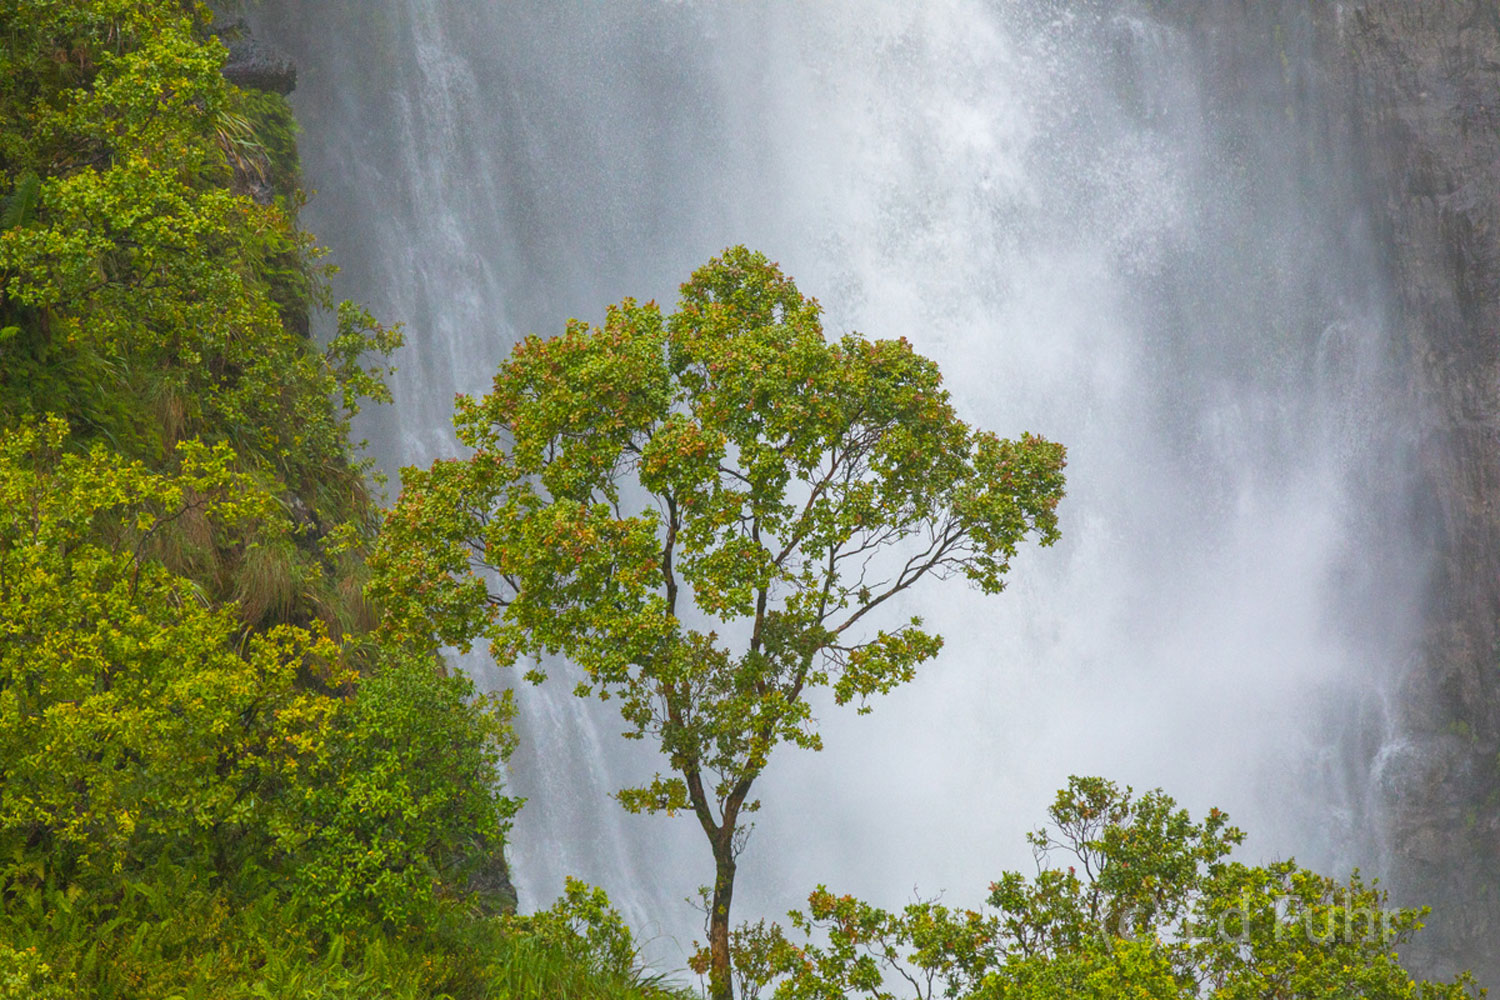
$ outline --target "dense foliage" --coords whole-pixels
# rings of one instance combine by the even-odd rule
[[[967,427],[956,415],[934,364],[901,340],[825,339],[817,305],[763,256],[737,246],[693,273],[672,316],[628,300],[610,309],[602,330],[574,322],[558,339],[529,338],[515,348],[483,399],[460,398],[455,423],[471,458],[406,471],[375,562],[374,592],[387,604],[386,635],[425,647],[438,640],[463,644],[485,635],[500,663],[561,652],[587,673],[579,691],[615,699],[632,738],[655,740],[675,773],[618,793],[626,809],[695,815],[711,845],[715,868],[709,924],[714,996],[729,996],[728,930],[736,863],[756,801],[749,795],[777,745],[821,746],[810,699],[823,689],[839,704],[866,702],[911,679],[942,645],[920,622],[882,619],[892,600],[925,580],[959,576],[995,594],[1022,540],[1054,541],[1065,459],[1062,447],[1030,434],[1013,441]]]
[[[289,117],[279,96],[240,92],[220,75],[225,52],[189,6],[172,2],[6,0],[0,7],[0,197],[5,198],[0,254],[0,417],[9,425],[57,412],[66,416],[79,443],[106,442],[116,453],[170,467],[178,440],[231,444],[238,464],[282,496],[299,528],[282,546],[200,552],[192,575],[216,599],[236,597],[251,624],[324,620],[334,633],[368,624],[353,560],[340,561],[318,542],[340,527],[367,535],[373,519],[359,465],[349,460],[348,421],[362,398],[387,399],[379,368],[360,362],[369,349],[388,352],[400,339],[351,306],[340,308],[337,334],[323,351],[314,350],[307,336],[308,308],[324,304],[315,246],[295,225],[296,188],[260,203],[246,195],[251,178],[296,179],[287,161]]]
[[[207,604],[195,584],[142,554],[163,525],[190,520],[207,536],[258,522],[253,538],[271,540],[289,527],[276,498],[231,469],[232,450],[183,441],[177,473],[158,473],[96,445],[84,452],[66,453],[66,425],[54,418],[41,427],[14,427],[0,451],[0,878],[5,900],[2,941],[31,946],[92,995],[147,995],[225,973],[249,987],[255,963],[203,967],[204,952],[242,939],[244,914],[274,914],[284,933],[305,933],[310,951],[333,934],[426,926],[438,921],[443,886],[458,886],[501,836],[514,804],[493,794],[504,718],[473,699],[465,679],[443,676],[431,663],[382,655],[360,675],[322,626],[245,630],[233,606]],[[147,928],[181,937],[138,956],[113,952]],[[129,931],[111,943],[108,930]]]
[[[310,316],[328,304],[318,250],[298,226],[294,124],[284,99],[229,86],[206,8],[175,0],[0,0],[0,997],[485,997],[499,995],[641,996],[628,937],[604,901],[577,886],[554,913],[512,922],[493,916],[508,901],[490,890],[515,802],[499,794],[496,769],[511,742],[508,699],[482,698],[434,657],[381,646],[371,637],[363,558],[379,521],[347,431],[361,400],[388,400],[378,360],[400,337],[345,303],[323,348],[310,337]]]
[[[1384,893],[1355,874],[1346,883],[1308,871],[1290,860],[1255,867],[1228,858],[1244,836],[1216,809],[1199,823],[1160,790],[1139,795],[1100,778],[1074,778],[1049,809],[1050,825],[1028,836],[1038,864],[1035,876],[1008,871],[990,887],[987,911],[958,909],[927,899],[893,913],[820,887],[809,897],[808,910],[790,914],[795,935],[763,922],[736,929],[733,943],[743,998],[753,1000],[765,993],[781,1000],[984,998],[988,1000],[1054,1000],[1060,998],[1167,1000],[1312,1000],[1465,1000],[1481,993],[1466,975],[1451,983],[1417,982],[1402,966],[1396,950],[1420,929],[1423,912],[1390,907]],[[694,960],[706,969],[706,954]]]

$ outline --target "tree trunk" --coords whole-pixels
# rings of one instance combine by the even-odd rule
[[[709,922],[710,972],[710,995],[713,1000],[733,1000],[733,992],[729,943],[730,915],[735,869],[735,860],[733,852],[733,825],[726,822],[720,836],[713,840],[716,873]]]

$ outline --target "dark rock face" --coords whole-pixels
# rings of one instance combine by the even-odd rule
[[[515,913],[518,905],[518,895],[510,876],[509,867],[502,848],[496,849],[472,875],[468,885],[469,890],[475,893],[483,910],[490,914]]]
[[[1370,0],[1337,5],[1334,59],[1348,82],[1351,113],[1368,160],[1373,207],[1382,221],[1396,306],[1421,415],[1419,469],[1434,555],[1423,647],[1399,694],[1407,738],[1391,751],[1391,770],[1377,775],[1385,792],[1395,887],[1404,898],[1435,904],[1423,961],[1440,970],[1472,964],[1490,986],[1500,982],[1500,774],[1500,444],[1500,7],[1491,0],[1445,0],[1441,3]]]
[[[296,66],[289,58],[252,37],[230,43],[228,60],[223,70],[224,76],[231,82],[243,88],[264,90],[284,95],[291,93],[296,87]]]
[[[1309,159],[1349,177],[1387,284],[1397,390],[1389,404],[1409,429],[1414,496],[1402,526],[1415,525],[1428,562],[1398,570],[1427,575],[1422,637],[1400,677],[1382,679],[1391,689],[1395,730],[1367,763],[1373,844],[1397,902],[1433,906],[1427,929],[1407,957],[1414,967],[1434,976],[1472,966],[1485,986],[1500,986],[1500,683],[1500,5],[1493,0],[1231,0],[1210,4],[1176,0],[1145,0],[1157,16],[1195,34],[1206,107],[1217,121],[1268,120],[1264,112],[1276,101],[1301,127],[1283,136]]]
[[[287,95],[295,89],[297,70],[293,60],[273,47],[251,35],[244,20],[239,18],[218,19],[211,29],[225,45],[229,53],[228,59],[223,69],[223,75],[232,83],[243,88],[267,91]]]

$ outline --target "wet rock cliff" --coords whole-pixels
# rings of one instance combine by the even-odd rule
[[[1396,898],[1434,907],[1416,962],[1434,972],[1473,966],[1486,986],[1500,981],[1500,737],[1500,5],[1493,0],[1314,2],[1244,0],[1207,4],[1160,0],[1155,12],[1198,34],[1207,107],[1223,122],[1266,118],[1249,104],[1278,103],[1287,123],[1281,136],[1290,163],[1332,159],[1354,182],[1350,204],[1331,206],[1312,197],[1308,211],[1364,221],[1349,230],[1370,241],[1384,275],[1393,383],[1392,416],[1407,425],[1405,454],[1393,457],[1405,479],[1403,519],[1419,526],[1418,544],[1408,565],[1381,569],[1426,576],[1421,635],[1408,661],[1387,679],[1387,727],[1366,762],[1369,834]]]
[[[1445,0],[1441,3],[1375,0],[1338,6],[1332,58],[1347,84],[1359,147],[1368,157],[1369,192],[1388,262],[1401,338],[1409,355],[1412,392],[1420,405],[1419,494],[1425,501],[1433,556],[1423,646],[1402,682],[1400,723],[1410,749],[1405,781],[1385,782],[1392,875],[1401,895],[1432,900],[1436,965],[1475,964],[1489,986],[1500,981],[1500,804],[1500,441],[1500,7],[1491,0]]]

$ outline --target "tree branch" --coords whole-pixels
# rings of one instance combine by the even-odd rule
[[[833,631],[834,635],[840,635],[870,612],[897,594],[907,589],[930,572],[945,562],[948,551],[965,537],[962,531],[955,532],[951,520],[927,549],[909,558],[892,585],[882,593],[861,605],[853,614]]]

